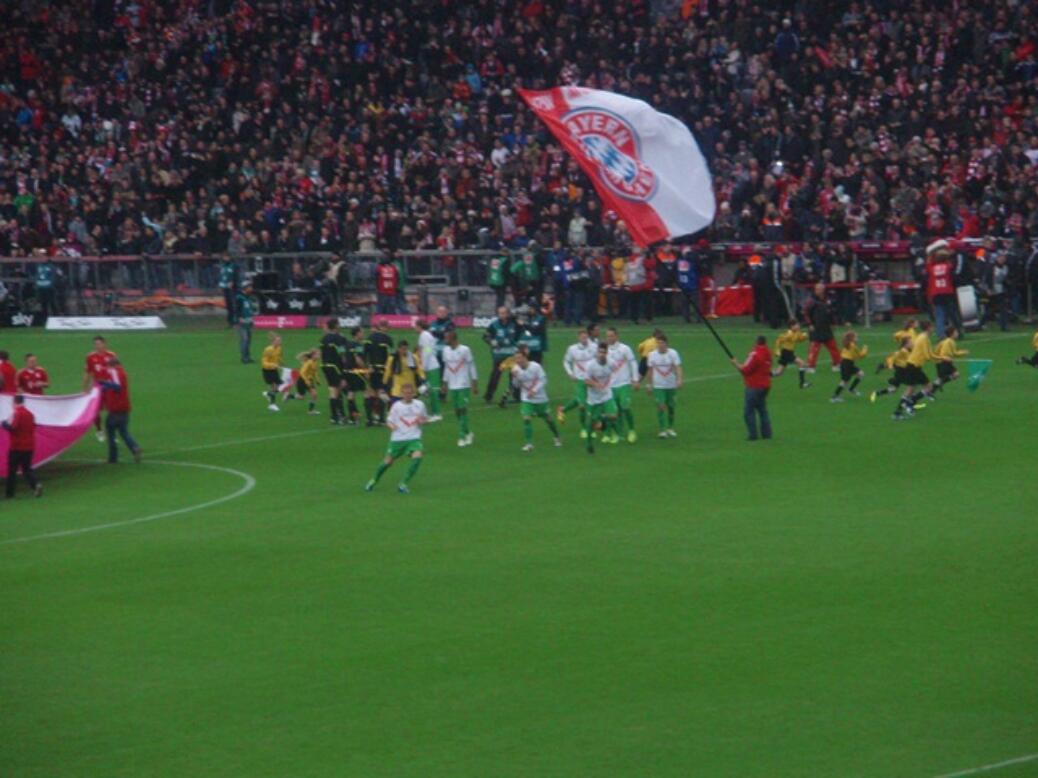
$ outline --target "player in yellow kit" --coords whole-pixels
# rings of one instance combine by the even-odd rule
[[[637,345],[636,350],[639,362],[638,363],[639,377],[644,378],[647,371],[647,359],[650,354],[657,350],[657,337],[663,335],[663,331],[657,328],[653,332],[652,336],[644,340]]]
[[[878,396],[893,393],[906,382],[905,371],[913,342],[911,337],[907,336],[901,339],[898,349],[881,362],[881,367],[885,366],[893,368],[894,374],[888,381],[888,386],[870,393],[870,402],[875,403]]]
[[[887,368],[893,367],[892,361],[892,357],[898,353],[905,338],[909,338],[913,342],[917,334],[918,320],[914,318],[909,318],[904,323],[903,327],[897,331],[892,336],[898,350],[879,363],[875,372],[879,373]]]
[[[857,362],[868,354],[868,346],[858,346],[856,332],[848,331],[843,337],[842,342],[840,367],[841,379],[831,398],[831,402],[836,403],[843,402],[841,394],[845,387],[850,395],[861,396],[856,387],[864,376],[864,371],[857,366]]]
[[[268,400],[268,409],[275,412],[280,410],[276,402],[281,381],[280,370],[283,359],[281,337],[271,332],[270,339],[270,344],[263,350],[261,358],[261,367],[263,382],[269,388],[262,393]]]
[[[787,365],[796,363],[799,373],[799,389],[808,388],[811,384],[805,381],[805,376],[809,368],[806,362],[795,354],[796,345],[807,340],[807,334],[801,330],[799,322],[795,319],[789,319],[788,328],[786,332],[776,338],[774,352],[778,359],[778,365],[772,372],[773,377],[781,376],[784,372]]]
[[[940,361],[937,365],[938,378],[934,383],[935,390],[943,390],[944,384],[959,378],[960,374],[956,368],[953,360],[958,357],[966,356],[970,352],[958,348],[956,342],[959,336],[958,330],[954,326],[950,325],[945,328],[945,338],[938,343],[935,349],[935,353],[947,361]]]
[[[1036,332],[1032,339],[1032,347],[1035,353],[1030,357],[1021,356],[1016,360],[1016,364],[1025,364],[1034,367],[1038,367],[1038,332]]]
[[[309,415],[320,415],[316,408],[317,392],[316,388],[319,384],[318,371],[320,364],[320,349],[312,349],[296,355],[300,365],[294,388],[294,394],[288,395],[287,399],[301,399],[305,396],[309,396]]]
[[[922,397],[934,401],[933,386],[923,369],[928,362],[948,361],[946,357],[939,357],[931,346],[930,335],[934,325],[930,322],[926,320],[920,324],[920,332],[914,338],[905,369],[905,383],[906,387],[898,406],[893,415],[895,421],[914,415],[914,408]]]

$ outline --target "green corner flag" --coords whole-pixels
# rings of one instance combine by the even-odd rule
[[[992,364],[992,360],[988,359],[972,359],[967,361],[969,368],[969,373],[967,381],[967,387],[969,391],[975,391],[979,388],[980,384],[988,373]]]

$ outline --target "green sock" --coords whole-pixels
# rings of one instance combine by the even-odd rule
[[[439,389],[436,387],[430,387],[427,397],[429,398],[429,403],[431,415],[440,415],[440,408]]]
[[[617,433],[623,436],[624,432],[624,425],[622,412],[614,421],[610,422]]]
[[[544,418],[548,427],[552,433],[553,437],[558,437],[559,435],[558,430],[554,422],[549,416],[544,416]]]
[[[469,427],[467,413],[466,411],[459,411],[458,416],[459,425],[462,436],[467,436],[469,432]]]
[[[666,415],[664,409],[658,407],[657,414],[658,422],[660,430],[666,430]]]
[[[417,472],[422,462],[421,456],[416,458],[412,458],[410,465],[403,479],[403,483],[407,485]]]
[[[635,427],[633,419],[633,414],[631,410],[625,410],[621,412],[626,420],[627,426],[630,431],[634,431]]]
[[[563,413],[568,412],[574,408],[579,407],[579,402],[575,399],[571,399],[568,403],[563,406]]]
[[[581,425],[584,425],[586,420],[588,416],[585,407],[581,405],[579,416]]]
[[[675,407],[672,405],[668,405],[667,410],[668,423],[670,428],[673,428],[675,415]]]
[[[533,430],[531,421],[528,419],[523,419],[523,425],[524,439],[526,443],[532,443]]]
[[[385,472],[389,469],[390,465],[383,462],[381,462],[376,470],[373,480],[377,483]]]
[[[618,435],[618,425],[616,419],[611,419],[606,421],[606,431],[612,435]]]

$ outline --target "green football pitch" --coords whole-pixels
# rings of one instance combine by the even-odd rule
[[[132,430],[145,449],[143,464],[103,465],[105,448],[90,435],[41,472],[46,496],[0,504],[0,776],[739,776],[939,776],[980,769],[1000,776],[1038,775],[1038,486],[1035,478],[1038,371],[1012,364],[1030,349],[1030,331],[972,336],[962,345],[995,365],[977,393],[955,383],[911,422],[892,422],[893,399],[827,402],[837,379],[824,365],[803,392],[790,372],[772,390],[773,441],[747,443],[741,417],[742,384],[705,328],[673,324],[666,328],[684,359],[687,382],[679,397],[676,439],[658,440],[650,398],[636,394],[637,442],[583,451],[572,415],[556,450],[544,425],[535,426],[535,452],[523,454],[519,411],[473,404],[474,447],[458,449],[453,418],[425,429],[426,460],[406,497],[393,488],[405,468],[398,463],[371,495],[361,491],[387,445],[385,429],[330,427],[323,389],[317,418],[299,402],[268,412],[257,367],[238,363],[235,332],[195,322],[158,333],[111,334],[132,381]],[[31,349],[52,372],[54,393],[76,391],[92,333],[7,332],[0,339],[16,357]],[[553,401],[570,396],[559,362],[574,332],[554,328],[547,364]],[[871,371],[892,343],[890,326],[861,332],[868,346],[866,392],[886,381]],[[740,357],[752,345],[753,323],[725,321],[720,328]],[[286,357],[317,342],[315,330],[286,333]],[[478,357],[482,389],[489,357],[476,332],[461,333]],[[643,326],[620,333],[633,346],[650,332]]]

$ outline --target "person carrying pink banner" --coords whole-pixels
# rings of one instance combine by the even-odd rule
[[[86,393],[67,396],[37,396],[25,395],[23,407],[33,415],[35,423],[35,435],[30,464],[35,468],[53,459],[69,448],[88,431],[99,411],[101,402],[101,387],[95,387]],[[13,451],[11,434],[0,434],[0,477],[8,476],[9,454]],[[11,422],[15,414],[15,397],[11,395],[0,395],[0,420]]]

